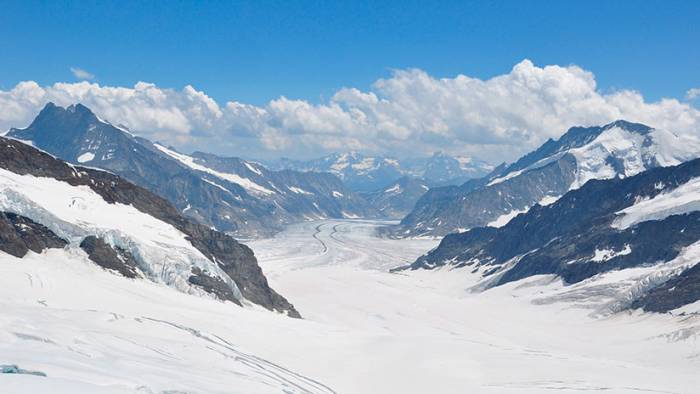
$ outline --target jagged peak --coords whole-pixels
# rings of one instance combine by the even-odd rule
[[[640,123],[636,123],[621,119],[619,119],[601,126],[592,126],[588,127],[580,126],[575,126],[568,129],[559,139],[556,140],[549,138],[546,143],[555,142],[562,143],[572,139],[577,139],[584,135],[597,136],[602,132],[614,128],[619,128],[624,130],[641,134],[646,134],[652,130],[653,128]]]
[[[575,148],[581,147],[596,139],[601,133],[614,128],[619,128],[627,131],[645,135],[652,131],[653,128],[639,123],[635,123],[620,119],[602,126],[592,126],[588,127],[580,126],[575,126],[570,128],[562,135],[557,140],[550,138],[536,150],[527,154],[508,167],[504,173],[520,170],[546,157]]]
[[[49,101],[40,112],[35,119],[40,119],[45,117],[54,116],[65,116],[69,117],[72,115],[91,118],[92,119],[99,120],[95,114],[86,106],[80,103],[72,104],[66,107],[59,106],[53,102]]]
[[[76,113],[85,113],[94,114],[91,109],[90,109],[86,106],[80,103],[76,103],[68,106],[66,109],[67,112]]]
[[[59,107],[56,104],[51,101],[50,101],[46,103],[43,109],[44,110],[56,108]]]
[[[653,128],[643,124],[639,123],[630,122],[625,120],[620,119],[601,127],[603,128],[601,129],[606,130],[614,128],[618,128],[629,131],[634,132],[641,134],[646,134],[652,130]]]
[[[63,108],[57,105],[54,102],[48,101],[39,113],[36,118],[49,115],[64,110]]]
[[[48,102],[33,120],[29,126],[23,129],[10,129],[5,135],[14,138],[32,141],[41,145],[42,138],[55,138],[50,136],[63,135],[60,140],[67,140],[92,131],[98,128],[102,134],[102,138],[106,138],[110,135],[122,135],[138,139],[126,128],[114,125],[98,116],[89,108],[83,104],[77,103],[64,107],[58,105],[53,102]]]

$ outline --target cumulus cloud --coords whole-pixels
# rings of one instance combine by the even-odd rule
[[[689,100],[694,100],[699,97],[700,97],[700,88],[690,88],[686,93],[686,99]]]
[[[597,88],[594,74],[575,65],[538,67],[526,59],[513,67],[509,73],[486,80],[460,75],[453,78],[437,78],[419,69],[394,70],[389,77],[376,81],[368,91],[351,88],[340,89],[327,101],[317,104],[281,96],[261,107],[233,101],[220,105],[204,93],[188,85],[182,90],[165,89],[141,81],[133,87],[110,87],[88,82],[62,83],[42,87],[33,82],[22,82],[10,91],[0,91],[0,127],[25,125],[46,101],[64,105],[80,102],[90,107],[103,118],[126,125],[140,135],[172,144],[185,150],[197,148],[221,153],[271,157],[282,155],[305,157],[349,149],[403,156],[426,155],[438,150],[494,161],[511,160],[537,146],[548,138],[556,138],[571,126],[603,124],[618,119],[640,122],[681,133],[696,133],[700,125],[700,111],[690,103],[671,98],[648,103],[638,91],[626,90],[603,93]]]
[[[163,89],[149,83],[139,82],[132,87],[110,87],[88,82],[68,83],[57,83],[47,87],[43,87],[32,81],[19,83],[15,88],[9,91],[0,91],[0,128],[23,127],[28,125],[44,104],[50,101],[58,105],[65,106],[76,103],[81,103],[89,107],[99,116],[115,124],[123,124],[144,137],[180,144],[191,142],[199,134],[225,127],[217,122],[223,115],[217,103],[205,94],[188,85],[183,90]]]
[[[70,67],[70,70],[77,79],[82,80],[92,80],[96,77],[91,73],[83,69],[75,67]]]

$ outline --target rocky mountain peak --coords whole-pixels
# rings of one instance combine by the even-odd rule
[[[458,188],[433,188],[421,198],[395,231],[400,234],[441,234],[483,226],[501,226],[520,212],[526,211],[536,204],[552,202],[570,190],[578,188],[593,179],[607,179],[632,176],[651,168],[675,165],[700,156],[700,140],[691,135],[677,135],[669,131],[623,120],[618,120],[605,125],[589,127],[572,127],[557,140],[551,139],[535,150],[503,169],[498,169],[483,178],[467,182]]]
[[[72,126],[74,127],[84,125],[91,122],[99,122],[99,120],[95,114],[87,107],[79,103],[71,105],[65,108],[57,105],[52,102],[48,102],[33,121],[30,127],[48,122],[52,122]]]
[[[643,135],[647,134],[654,129],[653,128],[643,124],[630,122],[625,120],[617,120],[602,127],[603,130],[608,130],[614,128],[619,128],[627,131],[634,132]]]

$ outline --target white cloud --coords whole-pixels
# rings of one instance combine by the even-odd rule
[[[46,87],[30,82],[22,82],[10,91],[0,91],[0,127],[25,126],[45,102],[53,101],[60,105],[81,102],[112,123],[121,123],[143,136],[169,143],[186,150],[195,148],[223,153],[256,156],[312,156],[334,151],[352,149],[401,155],[425,155],[438,150],[496,161],[513,159],[537,146],[550,137],[556,138],[571,126],[604,124],[619,118],[669,129],[679,133],[697,133],[700,125],[700,111],[690,103],[671,98],[648,103],[639,92],[626,90],[604,93],[598,90],[593,73],[576,66],[553,66],[537,67],[527,59],[514,66],[509,73],[485,80],[459,75],[453,78],[436,78],[423,71],[415,69],[393,71],[390,77],[376,81],[368,92],[349,87],[338,90],[329,101],[318,104],[281,97],[261,107],[232,101],[221,106],[204,93],[188,86],[181,90],[165,89],[141,81],[131,88],[102,86],[96,83],[59,83]]]
[[[93,74],[83,69],[75,67],[70,67],[70,70],[77,79],[82,80],[92,80],[96,77]]]
[[[686,99],[689,100],[693,100],[699,97],[700,97],[700,88],[690,88],[686,93]]]
[[[6,129],[10,127],[23,127],[28,125],[44,104],[50,101],[62,106],[66,106],[78,102],[87,106],[101,117],[115,124],[123,124],[144,137],[166,141],[175,144],[184,144],[192,141],[197,131],[207,132],[221,127],[217,120],[222,117],[222,112],[215,101],[189,85],[180,91],[159,88],[153,84],[138,82],[133,88],[100,86],[96,83],[83,82],[73,83],[59,83],[46,87],[42,87],[32,81],[20,83],[11,91],[0,91],[0,127]]]

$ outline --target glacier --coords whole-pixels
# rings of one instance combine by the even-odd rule
[[[31,252],[23,259],[0,254],[0,308],[0,362],[46,373],[47,377],[0,374],[0,391],[11,394],[39,392],[76,393],[357,393],[378,392],[503,393],[507,394],[605,392],[636,394],[643,392],[688,393],[700,386],[700,305],[689,305],[668,315],[633,312],[593,314],[634,290],[626,285],[654,272],[653,266],[617,271],[569,287],[550,276],[533,277],[481,292],[470,292],[482,276],[457,274],[450,268],[391,273],[388,269],[411,261],[438,243],[431,239],[390,239],[375,237],[375,231],[388,222],[361,220],[322,220],[291,225],[276,237],[250,242],[271,285],[290,297],[305,319],[290,319],[257,307],[241,308],[204,297],[193,297],[158,283],[129,280],[110,274],[91,263],[79,249],[52,249],[39,254]],[[689,264],[700,249],[692,245],[674,268]]]

